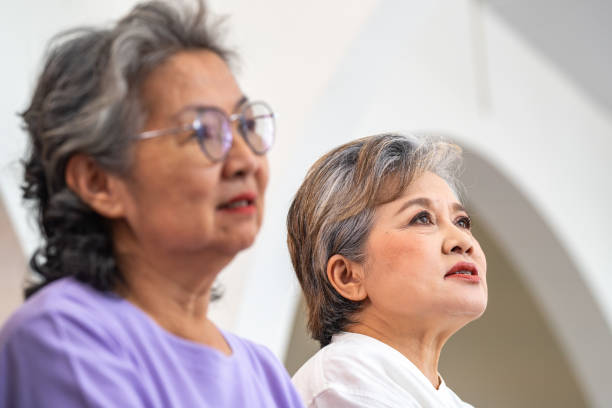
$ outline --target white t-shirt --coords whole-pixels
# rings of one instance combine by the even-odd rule
[[[469,404],[464,402],[442,381],[437,390],[425,376],[411,361],[398,351],[384,343],[369,336],[353,333],[344,332],[333,336],[331,343],[319,351],[312,357],[297,371],[292,380],[302,397],[307,408],[340,408],[347,407],[380,408],[474,408]]]

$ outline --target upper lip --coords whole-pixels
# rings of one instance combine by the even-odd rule
[[[478,272],[477,268],[474,264],[467,262],[459,262],[456,264],[444,275],[445,277],[457,272],[462,271],[467,271],[471,272],[473,276],[478,276]]]
[[[249,204],[250,205],[254,204],[255,201],[257,197],[257,194],[249,191],[250,192],[245,192],[237,195],[224,202],[221,203],[217,208],[221,208],[228,205],[238,201],[244,201],[246,200]]]

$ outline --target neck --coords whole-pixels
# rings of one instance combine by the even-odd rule
[[[232,257],[215,254],[166,254],[159,250],[147,250],[142,247],[124,245],[123,247],[116,245],[116,257],[123,279],[115,288],[116,292],[150,316],[163,328],[176,336],[215,348],[226,354],[231,354],[231,351],[217,327],[208,319],[207,313],[212,287],[218,273],[231,261]]]
[[[349,327],[347,331],[366,335],[376,339],[392,347],[401,353],[413,363],[425,376],[437,390],[442,382],[438,373],[439,357],[443,346],[455,330],[448,330],[422,325],[422,319],[412,322],[404,322],[398,324],[387,319],[378,319],[363,313],[359,318],[359,322]]]

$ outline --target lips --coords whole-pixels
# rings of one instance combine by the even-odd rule
[[[238,195],[223,203],[218,206],[218,210],[229,213],[251,214],[256,211],[255,200],[256,202],[256,194],[251,192],[247,192]]]
[[[444,279],[455,279],[464,280],[470,282],[480,282],[480,276],[478,276],[478,271],[475,265],[471,263],[465,262],[460,262],[455,265],[444,275]]]

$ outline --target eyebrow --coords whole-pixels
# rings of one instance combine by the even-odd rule
[[[233,109],[234,112],[239,109],[242,105],[248,101],[250,99],[245,95],[243,95],[235,105]]]
[[[170,117],[175,120],[185,113],[189,111],[196,110],[196,111],[203,108],[212,108],[217,110],[221,110],[217,107],[213,106],[194,104],[190,104],[185,106],[177,112]],[[232,112],[236,112],[241,106],[250,99],[244,94],[237,102],[234,106]]]
[[[426,208],[432,208],[433,206],[432,201],[427,198],[420,197],[416,198],[406,201],[395,214],[396,216],[408,208],[412,206],[417,205],[422,206]],[[451,209],[456,212],[467,212],[463,206],[459,203],[455,202],[455,203],[451,204]]]
[[[427,208],[431,208],[432,206],[431,200],[430,200],[426,198],[416,198],[405,202],[396,213],[395,215],[399,214],[408,208],[415,205],[419,205]]]
[[[456,212],[463,212],[467,213],[467,211],[461,204],[457,203],[453,203],[451,206],[451,210],[452,209]]]

